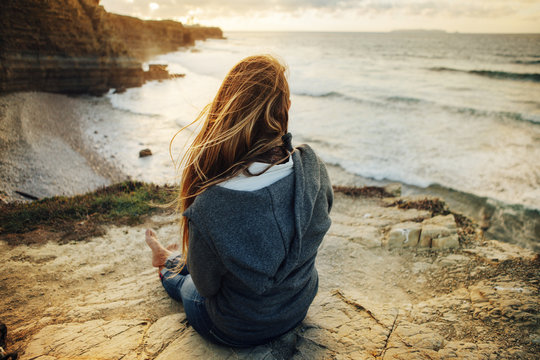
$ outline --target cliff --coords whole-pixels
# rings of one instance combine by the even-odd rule
[[[392,205],[410,203],[404,198],[381,198],[374,196],[349,196],[337,191],[332,212],[332,225],[317,255],[319,290],[305,320],[296,328],[267,344],[250,348],[236,349],[214,345],[203,340],[187,322],[182,305],[170,299],[160,284],[156,269],[151,267],[150,251],[144,241],[145,227],[153,227],[164,244],[178,239],[178,218],[157,212],[129,226],[117,219],[103,225],[100,231],[91,230],[96,223],[116,210],[111,204],[127,212],[132,202],[148,207],[145,188],[170,196],[170,190],[138,183],[125,183],[75,198],[52,198],[28,205],[11,205],[0,209],[0,214],[14,214],[17,209],[39,213],[41,221],[32,232],[7,234],[0,232],[0,262],[7,265],[0,268],[0,276],[4,284],[0,313],[8,329],[8,350],[18,350],[22,359],[151,359],[162,360],[189,359],[266,359],[271,360],[298,359],[538,359],[540,307],[538,300],[539,257],[514,245],[485,240],[475,231],[465,235],[457,248],[423,250],[405,243],[391,249],[384,242],[393,238],[392,231],[396,224],[415,223],[427,228],[437,217],[429,210]],[[60,223],[57,213],[74,214],[68,208],[84,203],[90,216],[79,214],[67,224],[65,216]],[[451,226],[461,233],[463,222],[457,221]],[[46,226],[47,212],[53,221]],[[86,241],[77,241],[89,234]]]
[[[139,86],[145,83],[141,62],[155,55],[176,50],[180,46],[193,44],[195,39],[204,39],[208,37],[223,37],[219,28],[201,28],[186,30],[181,23],[170,21],[144,21],[136,18],[107,13],[97,0],[3,0],[0,4],[0,93],[31,90],[74,94],[78,93],[103,94],[111,88],[123,88]]]
[[[143,75],[140,63],[133,57],[121,43],[110,41],[112,29],[106,18],[107,12],[94,0],[62,0],[48,1],[26,0],[3,0],[0,6],[0,60],[1,64],[0,79],[0,91],[7,92],[29,90],[69,93],[83,93],[100,94],[105,92],[110,88],[140,86],[143,82]]]
[[[223,34],[221,29],[217,27],[204,27],[196,25],[192,26],[186,26],[185,28],[189,33],[189,39],[192,43],[196,40],[205,40],[209,38],[224,39]]]
[[[114,30],[112,36],[111,41],[125,45],[133,56],[142,61],[146,61],[152,57],[161,54],[175,51],[181,46],[189,46],[194,44],[195,40],[205,40],[209,38],[215,38],[220,39],[224,37],[221,28],[215,27],[185,26],[181,23],[169,20],[157,21],[148,20],[144,21],[138,18],[110,13],[108,13],[107,17],[111,26]]]
[[[154,21],[150,20],[144,21],[138,18],[108,13],[107,18],[111,27],[114,29],[111,39],[114,44],[124,44],[132,55],[141,61],[147,60],[153,56],[177,50],[181,46],[192,43],[189,34],[181,23],[169,20],[159,21]]]

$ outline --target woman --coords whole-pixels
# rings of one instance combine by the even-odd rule
[[[183,214],[182,256],[162,247],[151,230],[147,230],[146,240],[153,252],[153,265],[159,267],[163,286],[171,297],[183,303],[188,321],[203,337],[218,344],[240,347],[262,344],[296,327],[304,318],[318,289],[318,275],[314,265],[317,250],[330,225],[329,214],[333,198],[332,188],[324,165],[309,146],[305,145],[293,149],[288,129],[289,92],[285,66],[272,56],[262,55],[245,58],[233,67],[224,80],[216,96],[197,119],[203,122],[201,130],[183,158],[183,169],[178,206]]]

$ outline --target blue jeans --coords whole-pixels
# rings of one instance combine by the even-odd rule
[[[171,270],[176,266],[181,259],[181,254],[175,253],[168,258],[163,269],[161,271],[161,278],[162,284],[169,296],[175,300],[183,303],[185,313],[189,324],[204,338],[216,344],[233,347],[247,347],[251,345],[235,341],[230,339],[223,333],[215,327],[207,312],[205,302],[205,298],[198,293],[186,265],[180,273]]]

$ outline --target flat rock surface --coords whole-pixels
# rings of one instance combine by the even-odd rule
[[[539,297],[540,266],[534,254],[515,246],[477,238],[458,248],[435,251],[416,248],[388,249],[381,244],[394,225],[411,221],[421,223],[431,217],[429,212],[418,210],[400,210],[377,198],[353,198],[336,193],[332,226],[321,247],[317,262],[320,280],[319,292],[305,320],[301,325],[269,344],[247,349],[235,349],[208,344],[187,324],[182,305],[168,298],[150,264],[150,253],[144,242],[144,228],[153,227],[165,245],[178,239],[178,227],[173,217],[154,216],[145,225],[130,227],[109,227],[105,235],[83,242],[56,244],[10,246],[0,240],[0,281],[2,321],[8,326],[8,350],[20,350],[20,359],[267,359],[537,359],[540,352]]]

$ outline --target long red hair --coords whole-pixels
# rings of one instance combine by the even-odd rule
[[[212,102],[207,105],[192,124],[202,122],[200,131],[182,158],[181,163],[182,168],[180,190],[177,205],[180,214],[194,202],[195,198],[211,186],[233,177],[241,172],[247,173],[247,168],[271,149],[282,144],[281,136],[287,133],[288,123],[288,112],[290,105],[290,93],[286,77],[287,67],[272,55],[258,55],[245,58],[235,65],[226,76]],[[182,216],[181,225],[183,259],[187,258],[189,239],[188,219]]]

